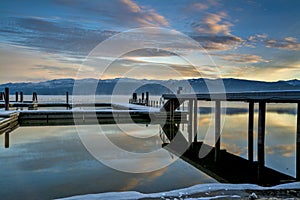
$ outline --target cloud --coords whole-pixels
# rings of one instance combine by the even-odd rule
[[[293,156],[293,152],[295,152],[295,145],[293,144],[284,144],[284,145],[268,146],[266,146],[266,153],[269,154],[273,154],[286,157],[290,157]]]
[[[268,48],[272,48],[285,50],[298,51],[300,50],[300,43],[298,43],[297,38],[293,37],[286,37],[282,39],[270,39],[266,33],[262,33],[264,34],[258,34],[250,36],[244,43],[245,46],[254,48],[258,45],[256,44],[263,44]]]
[[[208,13],[205,18],[201,21],[197,23],[192,23],[192,27],[196,33],[209,34],[218,35],[216,34],[230,35],[231,30],[229,29],[234,25],[224,19],[228,16],[227,15],[225,12],[221,12],[217,14],[212,13]]]
[[[213,54],[211,55],[219,56],[222,60],[231,62],[242,63],[254,63],[267,62],[271,62],[268,60],[266,60],[261,57],[261,56],[249,54]]]
[[[277,40],[273,39],[266,40],[266,47],[269,48],[275,48],[279,49],[295,51],[299,51],[300,49],[300,43],[298,43],[296,38],[292,37],[287,37],[281,40]]]
[[[99,30],[91,30],[83,28],[75,24],[63,21],[49,21],[46,19],[34,18],[28,17],[26,18],[11,18],[7,19],[11,25],[9,26],[3,26],[0,21],[0,36],[4,36],[7,40],[5,42],[16,45],[30,48],[35,50],[42,51],[50,53],[62,53],[66,55],[70,55],[74,57],[79,56],[86,55],[100,42],[117,33],[113,31]]]
[[[134,28],[138,27],[153,26],[169,26],[168,20],[163,16],[158,13],[153,9],[143,6],[141,6],[134,2],[130,0],[122,0],[100,1],[94,1],[84,2],[84,3],[80,0],[75,0],[71,1],[67,0],[56,0],[56,3],[63,5],[70,8],[74,8],[83,12],[87,13],[87,15],[91,15],[91,11],[98,19],[100,16],[100,21],[108,21],[110,24],[113,23],[120,26]]]
[[[208,4],[200,3],[195,3],[190,6],[195,9],[203,11],[201,10],[205,10],[209,8]]]
[[[243,41],[242,38],[235,36],[227,35],[229,36],[190,36],[195,40],[199,42],[199,43],[204,49],[209,50],[215,50],[222,51],[232,49],[234,49],[238,47],[242,44]]]

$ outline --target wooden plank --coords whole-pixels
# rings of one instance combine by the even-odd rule
[[[300,178],[300,102],[298,102],[297,105],[297,124],[296,141],[296,178],[299,182]]]
[[[253,162],[253,151],[254,147],[253,142],[253,136],[254,120],[254,102],[249,102],[248,125],[248,160],[251,162]]]
[[[232,101],[245,101],[247,102],[252,101],[257,102],[261,101],[270,102],[280,102],[289,103],[287,102],[293,103],[298,102],[300,98],[300,90],[288,90],[286,91],[269,91],[247,92],[239,92],[217,93],[210,93],[188,94],[181,94],[177,95],[171,94],[163,94],[163,98],[166,99],[173,99],[175,98],[188,100],[189,99],[195,99],[195,95],[198,100],[204,100],[213,101],[218,100],[223,101],[221,100]]]
[[[259,106],[258,127],[258,136],[257,145],[258,167],[258,180],[262,180],[263,178],[263,171],[265,163],[265,124],[266,106],[266,102],[259,102]]]
[[[220,128],[221,112],[221,103],[220,101],[216,101],[215,104],[215,162],[219,162],[220,158]]]

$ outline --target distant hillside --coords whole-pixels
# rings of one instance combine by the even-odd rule
[[[153,95],[160,95],[164,93],[170,93],[171,90],[176,91],[181,85],[183,88],[182,93],[189,93],[192,89],[184,87],[187,82],[182,80],[169,80],[165,81],[157,80],[141,80],[122,78],[118,78],[116,79],[105,80],[89,79],[76,80],[76,84],[80,84],[80,88],[79,92],[83,94],[95,94],[104,94],[108,95],[113,93],[116,94],[127,94],[136,91],[139,93],[148,91]],[[43,82],[34,83],[30,82],[26,83],[8,83],[0,85],[0,91],[3,91],[5,87],[9,87],[12,94],[18,91],[22,91],[26,94],[32,94],[32,91],[42,95],[63,95],[67,91],[72,94],[75,81],[74,79],[56,79]],[[280,90],[300,90],[300,80],[294,80],[273,82],[253,81],[229,78],[223,80],[224,85],[227,92],[242,91]],[[203,92],[208,92],[207,83],[213,85],[221,80],[204,79],[200,78],[198,79],[193,79],[187,80],[194,91],[198,93]]]

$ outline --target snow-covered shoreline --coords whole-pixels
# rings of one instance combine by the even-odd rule
[[[201,184],[193,186],[186,188],[180,189],[164,192],[152,193],[146,194],[134,191],[118,192],[111,192],[95,194],[91,194],[75,196],[61,199],[67,200],[98,199],[109,199],[128,200],[141,199],[145,198],[162,199],[168,199],[172,198],[173,199],[177,198],[182,199],[212,199],[225,198],[223,197],[230,198],[243,198],[237,194],[239,190],[241,192],[247,190],[260,191],[269,190],[267,191],[274,190],[274,191],[281,190],[300,190],[300,182],[291,183],[283,184],[271,187],[264,187],[253,184],[224,184],[220,183],[206,184]],[[195,197],[196,194],[204,193],[207,194],[212,193],[218,191],[226,191],[226,195],[224,192],[217,193],[213,196],[203,197]],[[230,191],[235,191],[235,193],[230,194]]]

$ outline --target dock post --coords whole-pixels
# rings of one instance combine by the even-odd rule
[[[4,146],[6,147],[4,148],[9,148],[9,132],[6,132],[4,135],[4,141],[5,139],[4,143],[5,142]]]
[[[221,103],[218,99],[215,103],[215,161],[216,163],[219,162],[220,158],[220,128],[221,112]]]
[[[175,108],[174,110],[175,106],[175,101],[174,99],[170,99],[170,124],[171,136],[172,140],[175,136],[175,131],[174,127],[175,121]]]
[[[146,92],[146,106],[149,106],[149,92]]]
[[[257,177],[259,181],[261,181],[263,177],[263,172],[265,161],[265,149],[264,151],[265,145],[265,122],[266,102],[259,102],[259,106],[258,125],[258,134],[257,147],[258,165],[258,172]]]
[[[252,102],[249,102],[249,111],[248,115],[249,113],[248,120],[248,159],[252,164],[253,160],[253,147],[254,149],[253,142],[253,134],[254,118],[254,102],[250,101]]]
[[[145,103],[144,94],[143,92],[142,94],[142,103],[144,104]]]
[[[18,102],[18,92],[16,90],[15,95],[15,102]]]
[[[66,108],[69,109],[69,94],[67,90],[66,95]]]
[[[297,105],[297,125],[296,142],[296,178],[298,182],[300,179],[300,102],[298,102]]]
[[[1,102],[3,99],[3,94],[4,93],[0,92],[0,98]]]
[[[193,121],[192,118],[193,120],[193,99],[189,99],[188,108],[189,109],[188,114],[189,114],[188,121],[188,142],[191,143],[193,142],[193,136],[192,127],[193,129],[192,125]]]
[[[9,88],[7,87],[6,86],[4,95],[5,101],[5,110],[9,110]]]
[[[198,123],[197,125],[198,119],[198,102],[196,98],[194,101],[194,115],[193,113],[194,117],[194,125],[193,123],[194,127],[194,141],[196,144],[197,140],[197,133]]]
[[[21,90],[20,95],[20,102],[23,102],[24,98],[23,100],[23,92]]]

